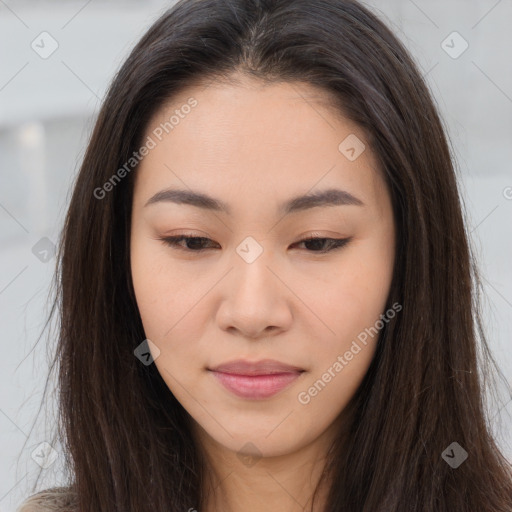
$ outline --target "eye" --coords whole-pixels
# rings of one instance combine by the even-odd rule
[[[190,252],[203,252],[209,248],[202,245],[208,242],[212,242],[211,239],[203,237],[197,237],[182,235],[177,236],[160,238],[160,239],[166,245]],[[306,252],[321,253],[326,253],[343,247],[349,243],[351,238],[342,239],[326,238],[311,236],[297,242],[293,245],[302,244],[309,244],[309,247],[317,248]],[[179,244],[184,241],[185,243],[185,247]]]
[[[166,245],[187,251],[192,252],[200,252],[206,250],[205,248],[200,245],[206,241],[211,241],[210,239],[203,237],[195,237],[183,235],[177,236],[160,238]],[[179,245],[181,241],[186,241],[186,247]],[[193,247],[189,247],[190,244]]]
[[[350,238],[342,239],[326,238],[311,236],[306,238],[301,241],[297,242],[297,244],[308,244],[313,247],[320,248],[320,250],[307,251],[312,252],[326,253],[331,251],[345,246],[350,240]],[[325,244],[327,241],[327,248],[325,248]]]

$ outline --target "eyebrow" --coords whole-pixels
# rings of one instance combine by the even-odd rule
[[[348,205],[365,206],[362,201],[348,192],[343,190],[333,188],[299,196],[290,199],[279,205],[279,213],[283,215],[306,210],[317,207]],[[158,192],[147,201],[144,207],[157,203],[168,202],[179,204],[186,204],[208,210],[225,213],[231,216],[231,209],[229,205],[204,193],[189,190],[173,189],[167,189]]]

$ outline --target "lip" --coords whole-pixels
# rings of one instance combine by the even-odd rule
[[[301,375],[301,372],[294,372],[260,375],[241,375],[231,374],[214,371],[212,373],[225,388],[237,396],[246,399],[263,399],[272,397],[287,387]]]
[[[240,360],[234,361],[217,366],[213,369],[209,369],[219,382],[229,391],[239,397],[247,399],[265,399],[275,395],[287,387],[298,378],[305,370],[298,367],[289,365],[276,361],[267,359],[259,362],[251,362]]]
[[[254,362],[247,361],[239,359],[224,363],[210,369],[211,371],[229,374],[252,376],[277,374],[284,373],[299,373],[305,371],[302,368],[290,365],[271,359],[266,359]]]

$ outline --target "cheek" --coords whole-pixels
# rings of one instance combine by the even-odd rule
[[[316,267],[303,281],[300,294],[307,298],[308,302],[330,330],[325,330],[327,339],[332,339],[334,344],[338,346],[343,339],[344,343],[356,336],[366,328],[374,325],[385,308],[392,277],[394,252],[386,241],[371,238],[360,240],[335,263]],[[325,347],[328,351],[332,345],[328,343]]]
[[[155,246],[155,240],[148,240],[132,238],[131,253],[131,269],[133,285],[137,304],[145,331],[147,337],[158,344],[165,332],[173,326],[173,313],[176,309],[176,290],[184,288],[177,275],[172,280],[172,273],[163,258],[159,248]]]
[[[155,364],[166,383],[176,396],[186,400],[186,396],[180,397],[180,384],[192,387],[188,381],[201,366],[202,361],[198,358],[199,346],[203,324],[201,320],[207,313],[204,302],[200,300],[205,292],[205,281],[197,278],[197,274],[182,270],[184,266],[170,260],[166,247],[161,248],[151,239],[147,240],[134,238],[131,249],[131,271],[136,300],[146,337],[156,345],[160,352],[155,360]]]
[[[305,393],[303,403],[311,400],[311,410],[318,414],[324,406],[340,410],[346,405],[361,383],[372,361],[381,329],[385,324],[380,317],[385,311],[393,269],[394,249],[385,238],[375,237],[360,241],[352,252],[348,252],[342,263],[332,270],[322,289],[315,288],[317,294],[310,299],[320,313],[322,319],[331,329],[323,338],[323,342],[315,344],[315,367],[311,379],[303,389]]]
[[[195,288],[193,276],[187,273],[169,257],[169,249],[163,243],[142,235],[132,237],[131,250],[131,267],[132,279],[136,298],[143,323],[145,319],[151,322],[160,317],[168,324],[172,321],[171,315],[178,310]]]
[[[309,379],[304,382],[297,395],[297,401],[306,413],[303,417],[303,423],[310,428],[315,428],[315,418],[320,418],[327,423],[334,421],[340,411],[344,409],[359,387],[367,372],[374,355],[380,331],[383,325],[381,315],[386,314],[385,309],[392,276],[394,252],[385,245],[381,245],[376,242],[366,241],[343,260],[343,264],[330,272],[330,280],[323,283],[322,288],[310,287],[309,299],[323,321],[331,329],[314,344],[314,365]]]

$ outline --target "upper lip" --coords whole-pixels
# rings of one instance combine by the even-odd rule
[[[223,373],[242,375],[263,375],[285,373],[294,373],[303,372],[304,370],[296,366],[289,365],[275,360],[267,359],[253,362],[242,360],[235,360],[221,364],[213,368],[210,368],[210,370]]]

